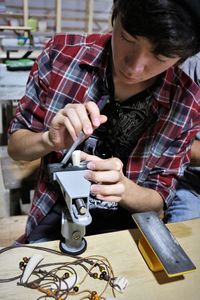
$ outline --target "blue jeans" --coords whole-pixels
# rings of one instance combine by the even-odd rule
[[[200,195],[194,192],[183,187],[179,187],[176,192],[175,198],[174,198],[172,203],[166,212],[166,218],[168,223],[177,222],[188,220],[196,218],[200,218]]]

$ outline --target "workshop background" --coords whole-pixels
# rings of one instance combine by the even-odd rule
[[[42,50],[46,41],[58,32],[90,33],[95,32],[105,32],[111,29],[110,20],[112,5],[112,0],[9,0],[0,0],[0,230],[1,228],[1,220],[5,226],[5,221],[11,216],[24,216],[22,223],[23,227],[29,209],[32,196],[34,183],[33,176],[37,170],[37,161],[32,163],[20,162],[15,162],[8,157],[7,150],[7,129],[10,119],[14,112],[18,101],[22,96],[25,90],[25,86],[31,66],[34,60]],[[15,218],[13,222],[17,222]],[[20,226],[16,226],[20,230]]]

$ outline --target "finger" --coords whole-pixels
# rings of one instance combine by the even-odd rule
[[[85,134],[86,135],[88,136],[92,134],[93,132],[93,127],[92,123],[90,119],[90,115],[89,117],[88,112],[85,105],[83,105],[77,104],[76,109],[78,116],[82,125],[82,129]]]
[[[77,136],[78,136],[81,130],[87,135],[91,135],[93,131],[92,125],[85,107],[85,105],[81,104],[69,104],[65,106],[63,113],[64,113],[66,117],[68,117],[75,129]]]
[[[94,130],[95,129],[99,127],[99,126],[107,121],[107,116],[100,114],[100,111],[98,107],[95,102],[90,101],[85,104],[88,114],[92,124]]]
[[[88,170],[85,174],[84,177],[88,180],[92,182],[99,183],[103,182],[108,184],[115,183],[119,182],[121,178],[121,173],[117,171],[100,171],[96,172]]]
[[[100,111],[96,103],[91,101],[90,101],[86,103],[85,102],[85,106],[88,113],[93,126],[95,128],[99,127],[101,123],[100,120]]]
[[[59,111],[53,119],[52,122],[52,129],[56,131],[60,131],[62,127],[66,127],[64,128],[66,129],[73,140],[76,140],[77,136],[77,134],[74,127],[71,123],[69,119],[68,118],[65,114],[64,109],[63,109]]]
[[[102,159],[94,155],[91,155],[86,153],[82,151],[81,150],[80,156],[81,160],[91,161],[102,160]]]
[[[67,118],[65,118],[65,126],[67,130],[73,141],[74,141],[77,139],[79,132],[78,135],[76,130],[75,132],[75,129],[72,125],[69,119]]]
[[[97,194],[96,197],[98,199],[104,201],[117,202],[119,202],[123,199],[121,198],[123,197],[114,195],[110,196],[104,196],[100,194]]]
[[[54,129],[56,130],[60,129],[60,126],[63,125],[64,125],[65,117],[63,114],[63,110],[60,110],[55,116],[53,119],[51,124]]]
[[[106,122],[107,120],[107,116],[103,115],[100,115],[100,123],[102,124]]]
[[[91,193],[95,194],[98,197],[100,195],[104,197],[110,197],[110,199],[117,197],[122,198],[123,192],[124,194],[125,189],[124,185],[121,183],[117,183],[119,184],[111,184],[107,185],[101,184],[95,184],[91,185]]]
[[[72,126],[74,129],[74,131],[76,134],[77,137],[80,133],[80,132],[83,128],[82,122],[81,121],[79,117],[79,116],[74,108],[69,108],[65,111],[66,119],[66,123],[65,121],[66,126],[67,126],[71,128]]]
[[[123,167],[123,165],[120,159],[116,158],[110,158],[108,159],[96,160],[88,163],[87,167],[91,170],[102,171],[108,171],[110,170],[121,171]]]

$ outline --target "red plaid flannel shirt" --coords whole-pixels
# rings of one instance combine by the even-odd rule
[[[110,45],[111,34],[75,35],[64,35],[57,35],[50,41],[35,63],[29,77],[25,94],[19,103],[15,116],[10,125],[9,132],[10,134],[22,128],[31,130],[35,132],[46,131],[56,113],[68,103],[73,102],[80,103],[91,100],[97,102],[101,96],[98,87],[99,80],[104,78],[110,52]],[[172,202],[178,176],[182,175],[185,168],[189,162],[190,145],[196,134],[200,129],[200,105],[200,90],[194,82],[183,72],[178,68],[172,67],[165,72],[161,83],[152,94],[152,111],[157,114],[158,118],[154,126],[145,131],[132,151],[127,164],[126,175],[135,182],[142,186],[154,189],[161,194],[167,206]],[[41,221],[57,200],[59,195],[50,182],[46,168],[46,164],[61,161],[63,152],[52,152],[42,159],[39,178],[27,224],[26,232],[27,236]]]

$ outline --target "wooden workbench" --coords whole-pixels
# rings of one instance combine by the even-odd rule
[[[179,299],[184,300],[200,300],[200,236],[199,232],[200,226],[200,219],[180,223],[170,224],[169,228],[196,266],[197,270],[179,277],[169,279],[164,272],[153,273],[149,270],[138,249],[135,240],[137,235],[135,231],[123,231],[87,237],[88,247],[83,256],[99,254],[107,257],[112,265],[116,276],[122,275],[128,279],[129,285],[123,294],[117,294],[117,299],[132,300],[175,300]],[[22,257],[26,256],[30,256],[34,253],[39,253],[35,249],[19,248],[0,255],[0,278],[10,277],[19,274],[18,264]],[[0,299],[19,300],[23,300],[27,299],[32,300],[42,295],[39,292],[18,286],[15,282],[0,284]],[[43,253],[46,262],[52,262],[63,261],[63,257],[47,253]],[[98,290],[99,284],[103,284],[101,280],[96,280],[89,278],[89,288]],[[59,241],[39,244],[47,247],[58,250]],[[79,299],[75,297],[69,297],[70,300]],[[109,289],[106,296],[111,296]]]

